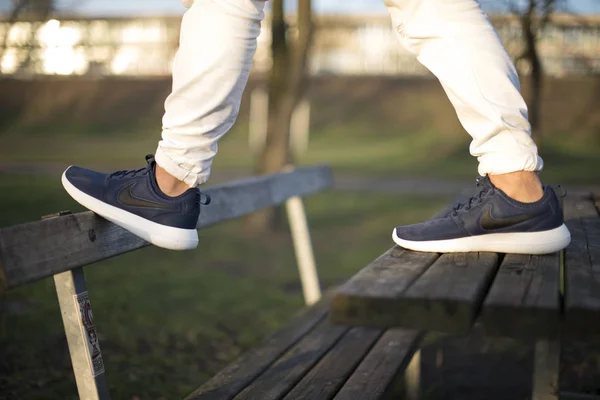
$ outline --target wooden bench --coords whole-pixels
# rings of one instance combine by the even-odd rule
[[[247,399],[274,400],[278,399],[295,400],[325,400],[329,399],[344,400],[374,400],[388,398],[406,390],[397,382],[406,379],[406,387],[410,392],[418,379],[409,372],[416,372],[414,365],[408,368],[409,374],[403,375],[418,348],[423,335],[417,331],[398,329],[351,328],[332,324],[327,317],[330,299],[326,298],[293,320],[261,345],[251,350],[222,371],[189,396],[185,400],[240,400]]]
[[[91,212],[77,213],[64,212],[45,217],[40,221],[0,229],[0,291],[8,290],[49,277],[54,279],[80,399],[109,399],[106,377],[97,332],[93,319],[83,270],[84,266],[150,245],[148,243]],[[212,197],[213,202],[203,210],[198,222],[198,229],[224,221],[243,216],[260,209],[285,203],[287,211],[299,268],[301,282],[307,305],[316,302],[321,296],[304,208],[300,197],[329,188],[332,184],[331,173],[327,166],[299,169],[268,176],[256,177],[237,181],[207,189],[206,193]],[[305,334],[307,343],[300,347],[308,355],[315,346],[320,349],[345,335],[345,330],[322,323],[316,332],[326,332],[326,339],[309,330],[318,322],[308,317],[296,321],[297,330],[293,332],[298,338]],[[285,333],[279,334],[285,338],[277,340],[277,346],[292,345]],[[318,317],[321,321],[325,315],[320,313]]]
[[[395,246],[361,271],[335,292],[330,312],[330,319],[336,323],[362,327],[386,328],[395,327],[450,333],[468,333],[475,323],[480,324],[488,335],[534,340],[536,344],[536,357],[534,365],[533,399],[555,399],[559,397],[558,378],[560,339],[564,337],[582,339],[600,336],[600,219],[594,197],[590,194],[581,196],[569,195],[564,200],[563,209],[566,223],[572,235],[572,242],[568,248],[558,253],[538,256],[488,253],[441,254],[411,252]]]
[[[187,399],[331,399],[379,399],[383,396],[403,389],[395,384],[404,377],[404,371],[413,359],[406,376],[409,393],[416,387],[418,366],[413,357],[423,336],[420,332],[400,329],[351,328],[333,325],[327,317],[330,298],[326,297],[303,312],[261,345],[251,350],[193,393]],[[75,214],[64,212],[46,217],[41,221],[0,229],[0,291],[12,289],[53,275],[80,398],[85,400],[110,399],[98,334],[93,319],[83,270],[83,266],[147,246],[146,242],[90,212]],[[281,174],[238,181],[205,190],[214,201],[204,210],[197,225],[201,228],[285,202],[287,209],[306,304],[313,304],[321,297],[303,205],[299,197],[331,187],[331,174],[327,167],[301,169]]]

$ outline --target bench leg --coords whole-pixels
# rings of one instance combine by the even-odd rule
[[[559,365],[560,359],[560,347],[558,341],[540,340],[535,343],[533,385],[532,400],[556,400],[559,398],[558,389]]]
[[[80,400],[110,400],[103,362],[85,282],[83,268],[77,268],[54,276],[54,280],[60,308],[79,394]]]
[[[417,350],[414,354],[405,372],[406,400],[418,400],[420,395],[420,371],[421,365],[420,350]]]
[[[304,208],[301,197],[293,197],[286,201],[286,208],[290,227],[301,280],[304,297],[307,305],[311,305],[317,302],[320,298],[321,294],[310,235]]]

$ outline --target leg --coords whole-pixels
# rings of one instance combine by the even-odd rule
[[[535,344],[533,383],[532,400],[554,400],[558,399],[558,380],[560,360],[560,347],[557,341],[539,340]]]
[[[204,183],[209,177],[212,162],[217,151],[217,142],[232,126],[237,117],[242,94],[248,79],[263,16],[264,1],[223,0],[219,1],[196,0],[182,20],[180,47],[173,66],[173,91],[166,101],[162,138],[156,151],[159,185],[166,190],[171,189],[169,183],[176,184],[181,181],[192,187]],[[167,180],[168,176],[161,169],[177,180]],[[178,194],[176,189],[173,194]]]
[[[294,249],[296,256],[305,302],[308,305],[312,305],[318,301],[321,297],[321,293],[317,270],[314,256],[308,223],[303,203],[301,197],[292,197],[286,201],[286,208]]]
[[[420,348],[414,354],[406,370],[405,375],[406,397],[407,400],[418,400],[420,397],[421,371],[420,372],[421,367]]]
[[[105,370],[96,329],[93,320],[84,274],[83,268],[79,267],[59,274],[54,275],[54,280],[73,368],[80,399],[93,400],[110,400]]]
[[[526,106],[519,90],[519,82],[516,70],[487,17],[480,8],[476,0],[386,0],[396,32],[401,41],[440,81],[456,111],[460,122],[473,139],[470,148],[471,154],[479,159],[479,174],[485,176],[478,181],[479,192],[466,202],[456,205],[452,211],[443,217],[421,224],[395,228],[392,239],[400,246],[417,251],[454,252],[485,251],[507,253],[542,254],[558,251],[570,243],[570,235],[563,221],[559,202],[551,188],[542,188],[536,173],[542,168],[543,163],[531,138]]]
[[[510,196],[522,201],[536,201],[543,195],[537,176],[531,172],[541,170],[543,163],[531,138],[526,105],[519,91],[519,80],[512,62],[488,19],[475,0],[386,0],[394,27],[402,44],[418,58],[439,80],[453,105],[464,128],[473,138],[470,148],[471,154],[479,159],[479,175],[490,175],[493,181]],[[503,176],[497,180],[494,176]]]
[[[196,0],[184,17],[181,30],[181,44],[174,64],[172,93],[166,101],[166,113],[163,120],[163,139],[159,144],[155,157],[147,157],[147,167],[136,170],[104,174],[77,167],[69,167],[61,177],[64,187],[74,199],[89,209],[157,246],[178,250],[195,248],[199,242],[196,227],[200,211],[201,194],[196,187],[208,179],[212,162],[217,150],[217,142],[232,126],[238,114],[241,97],[247,81],[263,14],[264,0]]]

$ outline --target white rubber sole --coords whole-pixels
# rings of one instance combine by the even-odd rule
[[[66,191],[80,204],[99,215],[156,246],[172,250],[187,250],[196,248],[199,242],[197,229],[182,229],[164,225],[153,222],[124,210],[105,203],[83,192],[75,187],[66,177],[66,170],[62,176],[62,183]]]
[[[410,250],[425,252],[447,253],[458,252],[489,252],[506,253],[529,254],[547,254],[556,252],[563,249],[568,246],[571,240],[571,236],[567,227],[564,224],[559,227],[548,231],[534,232],[504,233],[488,234],[455,239],[428,241],[412,241],[399,238],[396,233],[396,229],[393,230],[392,238],[397,245]]]

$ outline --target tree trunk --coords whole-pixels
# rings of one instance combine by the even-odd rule
[[[297,36],[292,47],[287,37],[287,31],[284,17],[283,0],[273,0],[272,5],[272,68],[269,79],[269,104],[266,142],[257,164],[257,173],[262,174],[268,174],[280,172],[284,166],[291,162],[291,154],[289,149],[290,133],[290,122],[294,111],[307,86],[307,80],[306,66],[313,34],[311,6],[311,0],[298,0]],[[254,229],[266,231],[276,229],[281,226],[282,218],[282,208],[274,208],[255,213],[251,218],[250,222]]]
[[[285,125],[285,116],[290,112],[285,101],[288,96],[289,83],[288,76],[291,65],[290,49],[287,38],[287,27],[284,19],[283,0],[272,0],[272,67],[269,78],[268,86],[269,100],[266,142],[257,165],[257,172],[263,174],[277,172],[287,163],[289,134],[285,132],[290,129]]]
[[[524,57],[530,65],[530,87],[529,112],[529,118],[532,130],[532,136],[539,148],[542,140],[541,127],[541,103],[543,84],[543,69],[537,47],[537,28],[533,20],[535,16],[535,0],[530,0],[529,6],[527,12],[522,15],[522,28],[524,37],[525,47]]]

